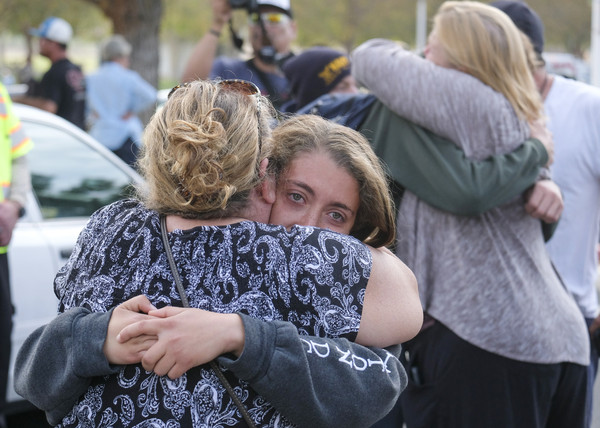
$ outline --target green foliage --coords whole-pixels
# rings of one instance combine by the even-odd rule
[[[415,24],[417,0],[292,0],[295,15],[299,30],[297,45],[302,47],[318,44],[331,45],[350,49],[368,38],[381,37],[401,40],[413,47],[415,43]],[[38,26],[45,17],[52,15],[61,16],[71,23],[77,36],[97,41],[113,31],[109,20],[104,16],[96,3],[103,0],[1,0],[0,5],[0,27],[5,31],[23,34],[29,28]],[[589,47],[591,26],[591,5],[589,0],[528,0],[528,4],[538,12],[545,24],[548,49],[566,50],[579,55]],[[161,37],[193,42],[197,41],[209,28],[211,17],[210,0],[169,0],[163,2],[164,12],[161,24]],[[427,0],[427,12],[430,20],[443,0]],[[236,29],[245,27],[245,11],[236,11],[235,20]],[[222,41],[227,44],[225,36]]]
[[[546,51],[566,51],[578,55],[582,55],[585,50],[589,48],[590,44],[591,26],[591,4],[590,0],[528,0],[529,6],[537,12],[545,25]]]
[[[99,8],[85,1],[79,0],[1,0],[0,5],[0,28],[16,34],[25,34],[30,28],[37,27],[46,18],[50,16],[57,16],[66,20],[73,26],[74,32],[78,37],[92,39],[100,37],[109,33],[110,27],[108,20],[104,18]]]
[[[412,43],[414,39],[416,8],[415,0],[309,0],[297,0],[293,5],[299,29],[298,45],[303,46],[308,46],[317,44],[338,45],[349,50],[369,38],[378,37],[397,39]]]
[[[208,1],[196,0],[173,0],[165,2],[163,19],[161,24],[162,28],[163,36],[172,36],[181,39],[199,39],[208,28],[210,24],[211,14],[211,9]]]

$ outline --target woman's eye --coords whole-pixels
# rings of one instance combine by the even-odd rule
[[[303,199],[302,195],[301,195],[298,193],[290,193],[289,195],[290,199],[296,202],[301,202]]]
[[[330,212],[330,217],[334,220],[338,222],[340,222],[344,220],[344,218],[342,214],[338,212],[332,212],[331,214]]]

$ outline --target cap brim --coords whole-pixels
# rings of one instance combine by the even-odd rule
[[[289,17],[293,17],[293,14],[291,9],[284,9],[278,6],[271,4],[258,4],[258,8],[260,9],[262,7],[269,7],[274,8],[289,16]]]

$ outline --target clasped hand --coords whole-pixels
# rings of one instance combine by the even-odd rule
[[[167,375],[173,379],[179,377],[192,367],[204,364],[225,353],[233,353],[236,357],[242,354],[245,339],[243,322],[238,314],[222,314],[191,308],[165,307],[157,310],[145,295],[139,295],[116,307],[111,317],[104,346],[104,353],[111,364],[130,364],[141,363],[146,370],[153,371],[158,375]]]

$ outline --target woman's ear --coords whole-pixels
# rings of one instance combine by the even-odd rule
[[[276,187],[275,180],[271,176],[267,176],[261,185],[262,196],[266,203],[270,204],[274,204],[276,199]]]
[[[267,157],[261,161],[259,168],[259,173],[263,180],[260,186],[259,185],[261,196],[265,202],[272,205],[275,201],[276,197],[276,185],[275,178],[267,172],[268,161]]]

